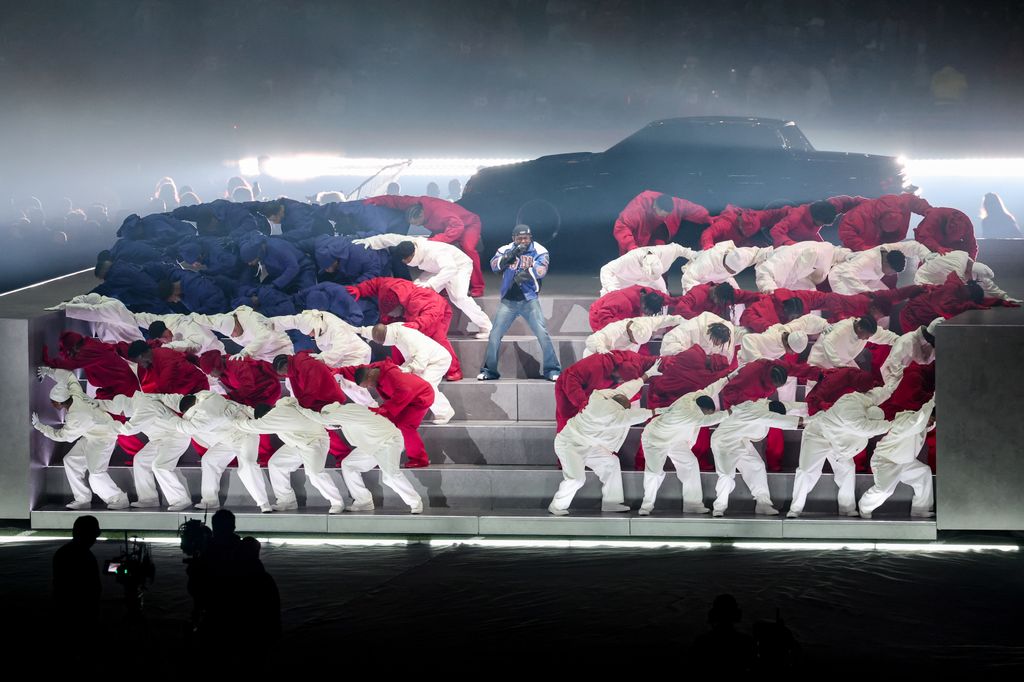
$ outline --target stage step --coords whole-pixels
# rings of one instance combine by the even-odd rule
[[[581,511],[560,518],[542,511],[526,512],[519,510],[429,510],[418,516],[389,510],[330,515],[321,510],[261,514],[253,507],[235,507],[236,527],[241,534],[319,534],[393,536],[567,537],[678,539],[705,539],[722,538],[766,540],[826,538],[883,541],[927,541],[936,539],[935,521],[914,521],[890,517],[861,520],[822,516],[813,520],[790,520],[742,515],[720,518],[694,515],[670,514],[642,517],[633,513],[621,514]],[[124,530],[137,532],[154,531],[172,532],[189,519],[205,519],[201,512],[191,513],[93,510],[103,532],[108,535]],[[69,530],[80,513],[51,506],[31,512],[33,530]]]
[[[470,377],[458,382],[441,382],[440,389],[454,407],[457,421],[504,420],[508,422],[529,421],[554,421],[555,408],[554,393],[554,383],[542,379],[528,380],[503,378],[491,381],[478,381],[474,378]]]

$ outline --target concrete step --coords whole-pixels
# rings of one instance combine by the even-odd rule
[[[592,331],[589,325],[589,306],[597,299],[598,283],[594,289],[594,295],[546,295],[542,292],[540,298],[542,311],[547,322],[547,327],[550,334],[588,334]],[[453,307],[453,320],[450,328],[452,332],[465,334],[470,330],[477,331],[461,311]],[[494,293],[475,300],[493,321],[499,305],[500,298]],[[524,319],[518,318],[508,332],[512,335],[532,335],[531,331]]]
[[[458,382],[441,382],[440,389],[454,407],[457,421],[502,420],[511,422],[524,421],[554,421],[554,383],[541,379],[532,380],[502,379],[491,381],[478,381],[473,378],[468,378]]]
[[[562,473],[555,467],[505,466],[473,466],[448,464],[404,472],[423,498],[425,507],[432,511],[441,510],[452,513],[462,510],[545,510],[562,479]],[[836,491],[831,474],[825,474],[808,499],[805,517],[798,519],[809,524],[821,515],[837,515]],[[64,504],[72,498],[62,466],[48,466],[42,472],[42,506]],[[679,515],[681,508],[681,485],[670,471],[659,493],[654,519],[662,514]],[[402,512],[407,508],[395,493],[381,484],[378,469],[363,475],[379,509]],[[236,469],[231,468],[223,479],[221,497],[225,506],[246,508],[253,505],[238,477]],[[327,503],[306,480],[301,468],[292,478],[301,507],[310,511],[326,512]],[[587,481],[574,500],[572,511],[598,511],[600,507],[600,482],[588,471]],[[786,509],[791,496],[793,479],[792,473],[769,473],[768,478],[772,499],[780,510]],[[910,488],[902,485],[877,513],[877,517],[896,516],[909,519]],[[744,483],[738,476],[727,517],[752,514],[754,504]],[[622,472],[626,502],[636,508],[642,498],[642,472]],[[130,467],[114,466],[108,471],[116,483],[134,497]],[[180,468],[195,496],[199,494],[200,468],[191,466]],[[706,506],[712,503],[717,477],[714,473],[701,473]],[[857,476],[858,497],[872,485],[872,476],[863,474]],[[132,510],[144,524],[151,514],[166,513],[161,510]],[[331,472],[339,489],[345,492],[344,482],[339,472]]]

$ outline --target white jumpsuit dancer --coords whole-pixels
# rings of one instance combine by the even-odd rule
[[[887,252],[895,250],[903,252],[909,262],[918,262],[926,258],[932,253],[923,245],[914,240],[886,244],[852,254],[846,260],[835,264],[827,276],[832,292],[848,295],[887,289],[887,285],[881,280],[887,275],[883,270],[883,260]]]
[[[879,327],[875,333],[867,339],[859,339],[854,329],[857,318],[846,318],[830,326],[822,332],[818,339],[812,347],[807,360],[807,364],[822,368],[856,367],[856,357],[864,350],[868,342],[883,345],[893,345],[900,337],[889,330]]]
[[[738,247],[729,239],[715,244],[711,249],[693,252],[686,257],[691,259],[682,269],[681,285],[683,294],[699,284],[729,282],[735,289],[740,287],[734,278],[736,274],[769,258],[773,251],[772,247]]]
[[[911,504],[911,517],[930,517],[934,515],[931,509],[933,502],[932,472],[928,465],[918,460],[929,428],[929,422],[934,406],[934,399],[927,402],[920,410],[899,412],[893,419],[891,429],[877,444],[871,459],[871,465],[875,484],[861,496],[859,503],[860,517],[867,518],[892,495],[900,482],[912,487],[914,493]]]
[[[284,332],[277,330],[269,319],[248,306],[240,306],[231,313],[210,315],[190,314],[192,321],[205,328],[216,331],[230,338],[243,348],[232,359],[252,358],[271,362],[279,354],[294,354],[294,346],[290,338]]]
[[[815,290],[817,286],[826,280],[831,269],[835,265],[844,261],[854,253],[848,249],[836,246],[828,242],[808,241],[776,247],[770,256],[755,266],[755,278],[757,289],[765,293],[771,293],[780,288],[792,290]]]
[[[679,354],[697,344],[708,354],[721,354],[731,360],[734,354],[734,349],[737,342],[737,329],[732,323],[711,312],[702,312],[695,317],[683,321],[665,334],[662,340],[660,353],[664,356]],[[729,340],[723,344],[719,344],[711,338],[709,330],[710,326],[716,323],[722,323],[729,331]]]
[[[615,350],[623,350],[638,351],[640,346],[649,342],[654,335],[659,329],[684,323],[685,318],[675,315],[656,315],[654,316],[627,318],[610,323],[598,331],[587,337],[583,357],[600,353],[605,353]]]
[[[698,252],[678,244],[669,244],[637,248],[605,264],[600,270],[601,296],[614,291],[637,285],[651,288],[667,294],[668,288],[663,276],[679,257],[693,258]]]
[[[57,382],[50,393],[50,400],[61,403],[71,399],[72,403],[66,412],[63,425],[57,428],[41,423],[37,414],[32,414],[32,426],[49,439],[59,442],[76,442],[63,459],[63,464],[74,498],[67,508],[77,510],[90,508],[94,491],[112,510],[128,508],[129,504],[128,496],[116,485],[107,472],[111,455],[114,449],[119,431],[119,424],[93,400],[87,397],[78,380],[70,371],[39,367],[39,377],[50,376]],[[85,479],[88,472],[88,485]]]
[[[932,253],[927,256],[915,273],[914,284],[939,285],[944,284],[950,273],[956,273],[961,281],[966,282],[972,279],[976,280],[987,296],[1020,303],[1019,299],[1015,299],[995,284],[993,270],[985,264],[972,260],[967,252],[956,250],[943,255]]]

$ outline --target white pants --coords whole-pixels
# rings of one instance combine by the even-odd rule
[[[641,510],[651,511],[654,507],[658,491],[665,477],[664,468],[666,458],[671,459],[675,467],[677,477],[682,485],[682,495],[684,507],[703,506],[703,494],[698,461],[689,448],[683,448],[676,445],[665,447],[653,445],[646,439],[642,437],[642,441],[645,459],[645,467],[643,479],[644,495]]]
[[[819,480],[826,459],[833,469],[835,483],[838,488],[838,506],[840,514],[846,514],[855,510],[856,506],[855,491],[855,464],[852,458],[838,457],[834,454],[831,443],[824,437],[805,430],[803,434],[798,467],[795,473],[793,495],[790,510],[799,513],[803,511],[807,497]]]
[[[551,503],[552,508],[563,510],[568,509],[575,495],[585,482],[585,468],[590,468],[596,473],[602,484],[602,504],[623,504],[624,497],[620,463],[618,457],[612,452],[606,449],[589,446],[568,445],[555,441],[555,452],[562,466],[563,480],[560,484]]]
[[[322,443],[310,448],[301,448],[290,445],[284,445],[275,452],[268,461],[268,468],[270,480],[275,496],[277,504],[294,504],[297,500],[291,484],[290,474],[301,466],[304,467],[307,480],[329,501],[332,506],[344,504],[341,494],[334,482],[325,470],[325,463],[330,443],[325,439]]]
[[[667,294],[668,290],[664,278],[660,276],[655,278],[642,278],[632,281],[629,279],[620,278],[614,270],[607,264],[600,269],[601,296],[614,291],[623,289],[634,285],[638,285],[650,288]]]
[[[448,372],[450,365],[450,359],[446,359],[446,365],[445,362],[428,365],[423,372],[419,376],[432,386],[434,390],[434,401],[430,409],[436,419],[444,420],[451,419],[455,414],[454,409],[447,397],[440,391],[439,387],[440,383]]]
[[[585,346],[582,356],[584,358],[595,354],[609,352],[605,350],[596,350],[594,346],[588,343]],[[638,352],[640,348],[641,344],[629,344],[622,348],[613,348],[610,350],[622,350],[634,352]]]
[[[169,506],[189,504],[191,499],[186,480],[177,468],[178,462],[191,443],[191,439],[187,435],[177,434],[167,434],[152,438],[135,456],[133,462],[133,477],[139,501],[159,501],[157,483]]]
[[[461,310],[480,331],[486,333],[492,329],[492,322],[476,301],[468,295],[472,271],[472,264],[467,264],[466,268],[460,268],[458,272],[452,279],[445,283],[443,289],[447,292],[450,303]]]
[[[358,448],[354,449],[342,462],[342,475],[349,492],[357,505],[372,502],[371,494],[364,484],[361,474],[380,466],[382,483],[398,494],[404,502],[412,508],[422,506],[422,499],[399,467],[400,457],[405,445],[400,437],[378,445],[375,453]]]
[[[233,442],[225,442],[219,443],[208,449],[201,459],[201,481],[202,503],[216,507],[219,503],[220,482],[222,476],[231,460],[237,457],[239,478],[250,495],[259,507],[269,504],[265,482],[258,463],[259,435],[247,433],[241,443]]]
[[[735,478],[737,470],[748,487],[752,496],[756,501],[772,505],[769,491],[765,463],[750,441],[744,441],[738,445],[733,445],[726,450],[712,438],[712,450],[718,479],[716,485],[716,498],[713,504],[714,510],[723,512],[727,509],[729,497],[735,486]]]
[[[126,495],[114,482],[107,472],[109,461],[116,443],[116,435],[112,435],[108,438],[97,439],[85,437],[81,438],[64,457],[63,462],[66,475],[73,493],[75,502],[84,503],[90,502],[94,493],[109,504],[122,498]],[[89,476],[87,485],[86,478],[87,472]]]
[[[874,475],[874,484],[860,499],[859,506],[861,513],[870,513],[880,506],[893,494],[899,483],[904,483],[912,487],[914,493],[911,504],[911,510],[915,512],[926,512],[930,510],[934,501],[933,492],[932,472],[929,466],[917,460],[909,463],[897,463],[876,455],[871,457],[871,465]]]

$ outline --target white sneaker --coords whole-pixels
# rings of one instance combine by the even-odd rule
[[[556,382],[560,375],[559,373],[554,373],[545,378],[551,382]]]
[[[858,517],[859,513],[857,509],[853,509],[843,512],[841,510],[840,514],[841,516],[854,517]]]
[[[723,517],[724,515],[724,510],[722,510],[714,509],[712,512],[712,516],[718,518]]]
[[[491,377],[488,373],[484,372],[480,372],[476,378],[479,381],[485,381],[496,380],[496,377]]]
[[[755,508],[755,515],[779,515],[779,511],[773,507],[771,503],[767,502],[757,501]]]
[[[271,513],[275,510],[272,505],[268,503],[259,506],[260,512],[263,513]]]
[[[130,503],[130,507],[135,508],[155,508],[160,506],[159,499],[154,498],[150,500],[143,500],[141,499],[134,502]]]
[[[475,334],[475,339],[489,339],[490,334],[490,330],[485,331],[481,330]]]
[[[194,506],[197,509],[206,511],[215,510],[220,508],[219,502],[213,503],[207,503],[202,501]]]
[[[88,501],[73,501],[65,505],[66,508],[72,510],[78,510],[91,509],[92,505],[91,499]]]
[[[358,503],[354,503],[346,507],[344,511],[355,512],[372,511],[376,508],[374,504],[371,500],[370,502]]]
[[[683,505],[682,509],[683,513],[702,514],[706,514],[710,512],[710,509],[702,505]]]
[[[126,494],[122,494],[107,504],[107,508],[110,510],[122,510],[130,507],[130,502]]]
[[[801,512],[792,510],[790,510],[786,513],[787,518],[798,518],[801,516]]]
[[[192,504],[190,500],[186,500],[177,504],[171,505],[168,506],[168,511],[175,512],[185,511],[190,508]]]
[[[601,511],[604,512],[617,513],[621,513],[630,511],[630,507],[624,504],[608,503],[606,504],[602,504]]]
[[[436,418],[432,421],[433,424],[438,425],[443,425],[449,423],[454,416],[455,415],[451,415],[446,417]]]
[[[296,510],[298,509],[297,501],[292,501],[290,502],[280,503],[276,503],[271,505],[272,510],[278,512]]]
[[[641,516],[647,516],[651,515],[652,510],[647,508],[642,507],[638,510],[638,514]]]
[[[557,509],[552,506],[548,506],[548,512],[553,515],[558,516],[565,516],[569,514],[569,511],[566,509]]]
[[[860,517],[864,519],[871,519],[872,517],[872,513],[866,512],[860,512]]]
[[[330,514],[339,514],[345,511],[345,506],[342,504],[332,504],[327,512]]]
[[[421,514],[424,509],[422,502],[410,507],[410,514]]]
[[[935,516],[935,512],[931,511],[917,511],[911,510],[911,517],[918,518],[931,518]]]

